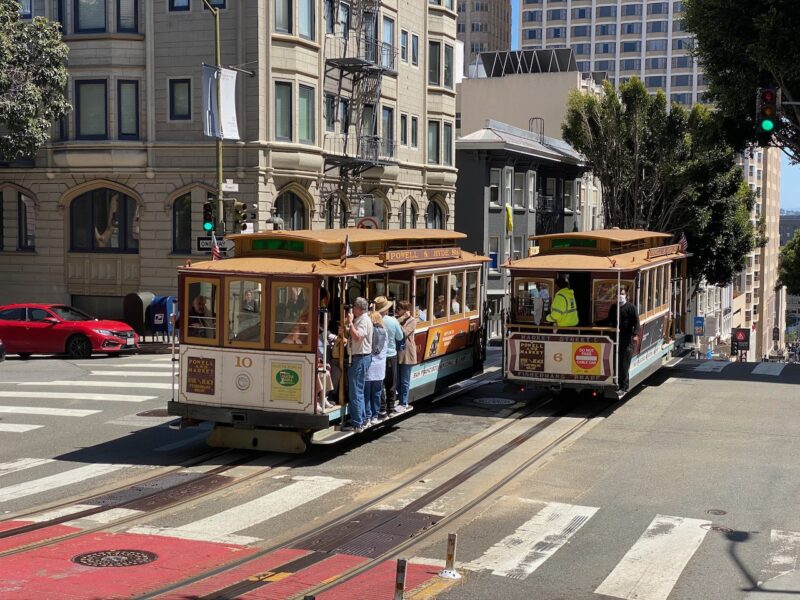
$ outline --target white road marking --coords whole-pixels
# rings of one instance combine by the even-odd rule
[[[22,386],[44,386],[99,387],[112,387],[131,388],[131,382],[100,381],[64,380],[44,382],[15,382]],[[136,382],[136,388],[159,389],[171,389],[173,385],[166,383]]]
[[[56,461],[54,459],[34,458],[20,458],[10,462],[0,463],[0,476],[1,476],[42,465],[54,462]]]
[[[0,423],[0,432],[15,433],[22,433],[44,427],[43,425],[20,424],[6,423]]]
[[[752,369],[752,374],[756,375],[779,376],[787,364],[784,363],[760,362]]]
[[[157,396],[124,395],[116,394],[100,394],[56,391],[52,392],[38,392],[16,391],[10,392],[0,391],[0,397],[7,397],[16,399],[27,398],[54,399],[86,400],[101,401],[132,402],[141,402],[156,399]],[[124,387],[132,387],[129,383]]]
[[[323,476],[294,476],[294,483],[256,499],[200,520],[175,528],[164,528],[148,526],[141,526],[130,529],[130,533],[165,536],[200,541],[245,545],[261,541],[255,537],[235,535],[236,532],[252,527],[316,499],[346,484],[350,481]]]
[[[615,568],[597,589],[595,593],[631,600],[666,600],[683,570],[702,542],[708,532],[702,525],[711,525],[710,521],[680,517],[657,515],[639,539],[629,550]]]
[[[76,417],[83,417],[103,411],[98,410],[70,409],[42,407],[14,406],[0,406],[0,413],[19,414],[29,414],[55,416]]]
[[[91,367],[95,369],[101,369],[107,367],[116,369],[117,368],[136,368],[159,369],[165,370],[173,368],[171,364],[157,363],[129,363],[99,364],[95,361],[90,363],[73,363],[78,366],[87,367]]]
[[[800,590],[800,532],[772,530],[770,537],[770,544],[767,564],[762,573],[764,581],[759,582],[757,590],[751,591],[745,596],[746,600],[753,600],[771,597],[779,598],[784,597],[794,597]]]
[[[21,521],[28,521],[34,523],[44,522],[63,517],[87,510],[97,508],[96,505],[76,504],[62,507],[34,515],[29,517],[28,516],[18,519]]]
[[[479,558],[465,565],[466,568],[476,570],[489,569],[494,575],[505,576],[516,579],[525,579],[557,551],[597,512],[598,508],[557,503],[547,503],[544,507],[514,532],[493,546]]]
[[[708,360],[696,366],[694,370],[698,372],[720,372],[732,363],[725,361],[718,361]]]
[[[137,427],[144,428],[158,426],[175,420],[176,416],[154,417],[130,415],[106,422],[106,424],[123,426],[128,427]]]
[[[97,463],[76,468],[58,474],[6,487],[0,489],[0,502],[15,500],[69,485],[80,483],[84,483],[89,479],[111,473],[120,470],[134,467],[134,465]]]
[[[65,525],[83,527],[100,524],[105,525],[113,523],[119,520],[142,514],[144,511],[122,508],[113,508],[95,514],[79,518],[73,521],[66,522]]]
[[[96,376],[132,377],[170,377],[173,375],[169,372],[148,372],[140,371],[142,372],[130,371],[91,371],[89,375]]]

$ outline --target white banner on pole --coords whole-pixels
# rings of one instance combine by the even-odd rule
[[[225,139],[240,140],[236,112],[236,82],[237,74],[234,70],[222,68],[218,69],[212,65],[203,64],[203,115],[204,135],[211,137]],[[217,108],[216,84],[219,77],[220,89],[221,111]]]

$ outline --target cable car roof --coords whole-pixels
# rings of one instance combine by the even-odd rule
[[[678,245],[664,246],[608,256],[603,256],[581,253],[560,253],[540,254],[505,263],[504,267],[511,270],[552,271],[564,272],[575,271],[596,271],[621,272],[644,269],[688,257],[686,253],[680,251]],[[657,255],[660,251],[665,253]]]
[[[577,232],[572,232],[530,236],[529,239],[534,240],[567,239],[573,238],[580,239],[588,239],[609,240],[615,242],[627,242],[655,238],[670,238],[673,234],[636,229],[623,229],[611,228],[613,229],[596,230]]]
[[[452,241],[467,238],[466,234],[450,230],[432,229],[378,229],[356,228],[345,228],[341,229],[295,230],[277,230],[246,234],[233,234],[225,237],[235,240],[240,238],[263,239],[282,239],[313,242],[328,244],[344,244],[347,239],[350,243],[373,242],[386,242],[416,240],[443,240]]]

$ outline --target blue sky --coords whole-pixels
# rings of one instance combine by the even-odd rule
[[[784,153],[782,157],[781,180],[781,208],[789,210],[800,210],[800,165],[790,165],[788,157]],[[518,14],[519,0],[512,0],[512,16],[511,49],[519,49]]]

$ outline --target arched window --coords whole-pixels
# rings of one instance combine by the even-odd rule
[[[139,217],[137,204],[134,199],[116,190],[105,188],[101,188],[84,193],[73,200],[70,205],[70,247],[72,251],[83,252],[104,252],[137,253],[139,246]]]
[[[306,211],[304,202],[294,192],[288,191],[281,194],[277,199],[275,203],[275,215],[283,220],[283,228],[287,230],[295,230],[306,229]]]
[[[192,219],[191,192],[187,192],[173,201],[173,246],[172,251],[176,254],[191,254],[192,250],[192,232],[191,221]]]
[[[31,251],[35,250],[35,204],[33,198],[26,196],[22,192],[18,192],[18,250]],[[0,200],[3,198],[0,193]]]
[[[430,229],[445,229],[445,222],[444,213],[439,203],[434,200],[429,201],[426,213],[426,227]]]
[[[400,229],[412,228],[416,228],[418,216],[416,204],[411,199],[407,200],[401,205],[399,213],[400,221]]]
[[[326,206],[326,227],[329,229],[333,229],[337,227],[337,223],[339,228],[346,228],[348,223],[348,213],[347,206],[343,200],[339,199],[335,195],[328,198]]]
[[[359,199],[359,204],[357,212],[357,221],[364,218],[372,218],[377,224],[377,229],[386,229],[386,204],[382,199],[371,194],[366,194]],[[371,225],[374,221],[367,221]]]

